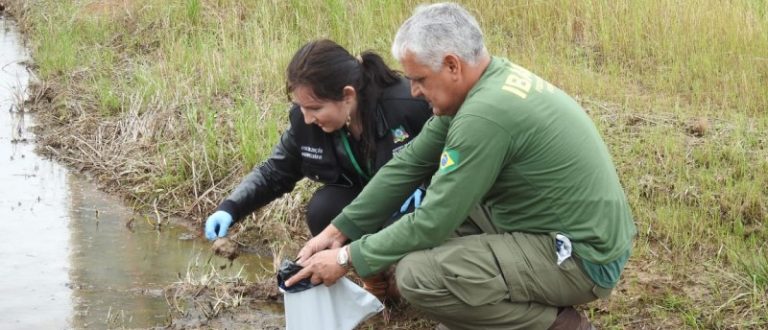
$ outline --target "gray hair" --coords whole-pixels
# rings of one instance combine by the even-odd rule
[[[487,51],[484,45],[482,31],[476,19],[466,10],[456,3],[438,3],[436,4],[418,6],[412,16],[404,22],[396,34],[392,47],[392,54],[398,61],[402,61],[407,51],[413,54],[418,61],[436,71],[440,69],[444,56],[448,54],[454,54],[465,61],[472,65],[476,64],[481,58],[487,55]]]

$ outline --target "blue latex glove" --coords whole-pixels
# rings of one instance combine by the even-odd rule
[[[214,240],[219,237],[225,237],[229,228],[233,221],[232,216],[228,213],[224,211],[219,210],[210,215],[206,221],[205,228],[205,235],[208,240]]]
[[[414,210],[420,206],[424,192],[421,188],[417,188],[414,192],[402,205],[400,209],[400,213],[405,214],[408,210],[409,207],[412,202],[413,204],[413,208]]]

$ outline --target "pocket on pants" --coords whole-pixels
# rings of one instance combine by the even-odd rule
[[[444,282],[447,289],[463,302],[471,306],[477,306],[497,303],[509,297],[506,284],[501,274],[488,278],[444,277]]]
[[[490,241],[489,245],[494,258],[502,274],[502,280],[506,279],[505,283],[505,287],[508,297],[511,302],[526,302],[531,301],[532,297],[529,291],[528,285],[532,284],[533,279],[529,276],[525,262],[516,257],[514,253],[509,253],[510,247],[504,242],[503,238],[509,235],[505,234],[501,239]]]

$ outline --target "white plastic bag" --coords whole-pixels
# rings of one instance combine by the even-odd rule
[[[326,330],[341,330],[352,329],[363,321],[383,310],[384,306],[377,298],[345,277],[343,277],[332,286],[319,285],[303,291],[294,293],[284,292],[285,317],[287,330],[305,330],[309,329]]]
[[[572,244],[569,238],[561,234],[556,234],[556,244],[557,266],[561,265],[565,260],[571,257],[572,251]]]

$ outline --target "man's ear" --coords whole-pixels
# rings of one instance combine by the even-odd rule
[[[462,68],[460,59],[454,54],[446,54],[443,60],[444,67],[448,70],[449,74],[456,76],[460,76],[462,72]]]

